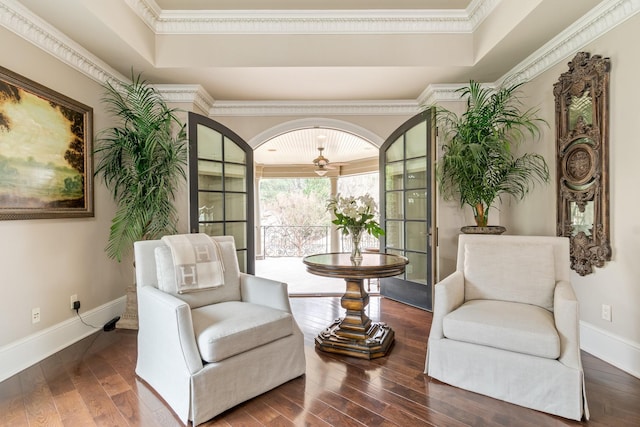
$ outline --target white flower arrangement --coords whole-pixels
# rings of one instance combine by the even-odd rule
[[[342,197],[339,192],[334,199],[332,197],[327,205],[327,210],[332,211],[337,218],[332,221],[345,235],[350,233],[352,229],[360,228],[365,230],[371,235],[377,238],[384,234],[384,230],[380,226],[378,222],[374,219],[377,212],[377,205],[374,199],[368,193],[362,196],[355,197],[351,196],[347,197]]]

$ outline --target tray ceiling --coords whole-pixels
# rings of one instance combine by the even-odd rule
[[[554,0],[247,0],[88,0],[14,0],[123,76],[130,76],[133,69],[155,84],[194,85],[202,88],[218,106],[248,103],[290,103],[337,106],[344,102],[416,105],[429,85],[466,83],[470,79],[485,82],[495,82],[591,10],[608,0],[558,1]],[[256,151],[256,161],[270,164],[269,144],[281,155],[272,157],[283,163],[305,163],[314,158],[318,143],[314,131],[292,135],[305,148],[298,152],[292,150],[290,138],[275,138]],[[351,134],[338,135],[331,130],[325,153],[332,161],[347,162],[354,159],[372,157],[366,141],[354,141]]]
[[[20,3],[125,76],[130,75],[132,67],[153,82],[163,84],[197,84],[202,86],[214,100],[235,101],[319,101],[416,100],[430,84],[463,83],[471,79],[493,82],[598,4],[599,0],[560,2],[553,0],[279,0],[114,0],[107,1],[83,0],[21,0]]]

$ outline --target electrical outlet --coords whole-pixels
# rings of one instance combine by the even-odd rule
[[[611,308],[611,306],[606,304],[603,304],[601,310],[601,315],[602,319],[610,322],[612,321]]]
[[[70,296],[70,307],[73,311],[74,307],[74,302],[78,301],[78,298],[76,294]]]
[[[38,307],[32,309],[32,323],[34,324],[40,322],[40,308]]]

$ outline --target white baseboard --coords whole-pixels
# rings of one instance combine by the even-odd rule
[[[0,348],[0,382],[6,379],[95,332],[96,330],[85,325],[78,318],[74,317],[37,333],[26,337]],[[586,322],[580,322],[581,349],[590,354],[640,379],[640,345],[596,327]],[[124,312],[127,298],[124,296],[82,314],[86,323],[96,325],[103,325],[110,320]]]
[[[590,354],[620,369],[637,378],[640,378],[640,345],[636,343],[596,327],[591,324],[584,322],[580,322],[580,329],[581,349]]]
[[[96,332],[94,328],[84,325],[76,315],[75,317],[23,338],[0,348],[0,382],[33,365],[89,335]],[[124,312],[127,298],[124,296],[82,314],[82,318],[86,323],[102,327],[107,322]]]

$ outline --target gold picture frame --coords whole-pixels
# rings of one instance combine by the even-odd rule
[[[0,220],[19,220],[24,219],[94,217],[93,194],[92,137],[93,109],[4,68],[0,67]]]

